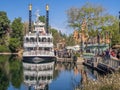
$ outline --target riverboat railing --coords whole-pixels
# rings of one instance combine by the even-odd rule
[[[46,34],[39,33],[39,36],[51,36],[53,34],[51,33],[44,33]],[[37,33],[29,33],[27,34],[25,35],[27,36],[36,36]]]
[[[23,56],[54,56],[54,51],[44,51],[40,50],[37,50],[33,51],[27,51],[23,53]]]
[[[51,42],[27,42],[29,43],[24,43],[24,47],[36,47],[36,45],[40,47],[53,47],[53,43]]]

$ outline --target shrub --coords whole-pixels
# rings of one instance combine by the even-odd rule
[[[118,71],[117,73],[109,74],[103,77],[99,77],[98,80],[94,81],[88,80],[88,82],[84,84],[84,90],[120,90],[120,74]]]
[[[13,52],[18,52],[21,46],[21,43],[19,39],[15,38],[10,38],[9,47],[12,53]]]
[[[10,49],[6,46],[2,46],[4,45],[0,46],[0,50],[1,54],[3,52],[10,52]]]

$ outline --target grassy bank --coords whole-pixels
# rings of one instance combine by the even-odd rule
[[[99,77],[98,80],[94,81],[88,80],[84,85],[84,89],[81,90],[120,90],[120,73],[112,73],[114,74],[110,74],[103,77]]]

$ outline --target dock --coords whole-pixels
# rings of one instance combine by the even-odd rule
[[[73,63],[77,65],[84,65],[96,70],[103,73],[111,73],[117,71],[119,71],[120,69],[120,60],[116,60],[111,58],[107,60],[106,60],[103,58],[99,56],[93,56],[95,57],[87,58],[88,59],[81,57],[77,57],[76,61],[74,58],[68,58],[64,57],[63,59],[63,57],[61,58],[57,57],[57,61],[55,62],[60,63],[71,63],[72,64]]]
[[[57,62],[60,63],[70,63],[83,64],[84,60],[82,58],[78,57],[76,59],[72,58],[63,58],[55,57],[57,58]]]
[[[104,73],[111,73],[117,71],[119,71],[120,69],[120,60],[116,60],[112,59],[111,58],[106,60],[101,57],[94,57],[96,58],[86,59],[85,60],[83,63],[85,65],[97,70],[100,71]]]

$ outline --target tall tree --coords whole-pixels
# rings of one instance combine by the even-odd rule
[[[66,38],[66,44],[67,46],[71,46],[75,45],[75,41],[72,34],[70,35]]]
[[[0,45],[6,45],[7,42],[5,41],[7,41],[9,37],[8,38],[8,33],[10,29],[9,30],[10,22],[10,21],[7,16],[7,13],[3,11],[0,11],[0,39],[1,37],[0,41]]]
[[[23,41],[23,24],[21,20],[21,18],[15,18],[15,19],[12,23],[11,27],[12,29],[10,41],[10,45],[9,46],[11,50],[15,52],[15,51],[19,51],[22,47]]]
[[[116,20],[114,16],[110,15],[106,12],[106,10],[103,6],[99,5],[89,4],[91,3],[86,3],[86,4],[79,8],[71,7],[73,8],[68,9],[67,13],[68,17],[68,25],[75,29],[80,30],[81,30],[81,26],[84,19],[85,19],[87,23],[87,27],[86,29],[89,34],[89,36],[90,36],[94,37],[98,35],[97,34],[96,30],[100,31],[100,33],[102,29],[104,32],[109,31],[109,32],[113,32],[113,31],[109,29],[111,28],[106,28],[105,30],[105,27],[108,27],[113,25],[115,21]]]
[[[50,33],[51,31],[54,38],[52,39],[54,39],[53,42],[56,47],[57,43],[61,40],[61,37],[58,31],[58,30],[51,28],[50,31]]]
[[[19,38],[17,39],[22,40],[23,36],[23,24],[20,17],[19,18],[15,18],[14,21],[13,21],[11,26],[12,30],[11,37],[14,38]]]

